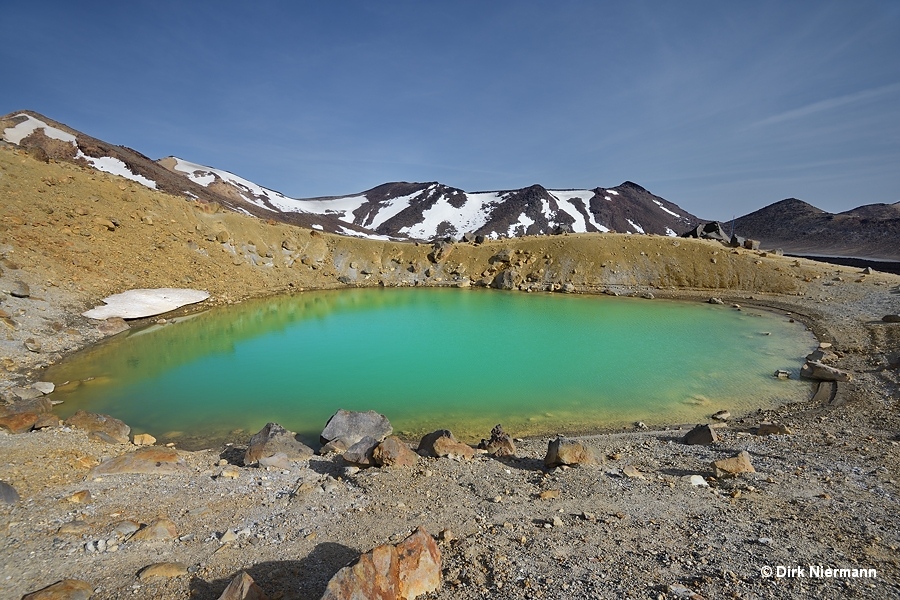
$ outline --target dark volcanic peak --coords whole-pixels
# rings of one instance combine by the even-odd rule
[[[471,193],[436,182],[421,183],[389,182],[356,195],[300,199],[292,198],[225,171],[193,163],[172,156],[154,161],[129,148],[107,144],[33,112],[25,111],[0,118],[2,139],[58,160],[70,160],[130,179],[134,182],[207,204],[215,204],[252,215],[341,234],[386,239],[428,239],[472,233],[494,238],[567,232],[599,232],[612,231],[676,235],[693,227],[700,219],[630,181],[613,188],[549,190],[537,184],[522,189]]]
[[[735,233],[741,236],[760,240],[766,247],[780,247],[791,254],[843,257],[855,257],[888,260],[900,260],[900,209],[897,205],[877,204],[863,206],[838,214],[829,213],[800,200],[794,198],[781,201],[735,220]]]

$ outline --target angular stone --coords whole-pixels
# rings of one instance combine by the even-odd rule
[[[373,457],[373,452],[380,442],[369,436],[365,436],[359,441],[348,449],[342,456],[345,461],[351,464],[361,466],[372,466],[377,464]]]
[[[848,372],[824,364],[818,361],[807,361],[801,369],[800,375],[805,378],[826,381],[850,382],[853,376]]]
[[[51,412],[53,408],[53,404],[50,400],[39,396],[20,400],[10,405],[0,406],[0,415],[4,416],[10,414],[28,412],[42,414]],[[14,394],[17,389],[24,389],[22,388],[13,388]],[[28,390],[32,392],[37,390]]]
[[[243,460],[245,467],[258,463],[261,458],[270,457],[280,453],[285,455],[288,460],[306,460],[314,454],[312,449],[296,439],[296,434],[287,430],[277,423],[269,422],[259,432],[252,436]]]
[[[169,475],[189,471],[175,449],[155,446],[148,446],[106,461],[95,467],[92,471],[92,476],[129,473],[140,474]]]
[[[320,441],[324,445],[339,439],[348,448],[354,445],[364,437],[368,436],[380,442],[393,432],[393,428],[386,417],[374,411],[357,412],[340,409],[331,417],[320,435]]]
[[[217,600],[268,600],[268,597],[254,581],[251,576],[242,570],[228,585]]]
[[[39,417],[38,413],[30,412],[20,412],[0,417],[0,429],[8,432],[12,434],[18,434],[25,433],[31,430]]]
[[[8,293],[12,296],[18,298],[28,298],[30,295],[30,289],[28,285],[20,280],[15,280],[10,286]]]
[[[32,387],[23,387],[18,386],[11,388],[12,395],[22,401],[26,401],[39,398],[44,394],[40,391]]]
[[[56,386],[51,382],[39,381],[31,384],[31,387],[36,390],[45,395],[53,392]]]
[[[384,467],[410,467],[416,464],[418,457],[407,445],[395,436],[390,436],[383,441],[373,450],[372,455],[373,459],[377,465]]]
[[[474,457],[475,453],[473,448],[458,441],[449,430],[439,430],[425,435],[421,440],[418,447],[419,453],[423,453],[427,456],[470,459]]]
[[[890,314],[882,316],[882,322],[893,323],[900,323],[900,314]]]
[[[172,578],[182,576],[188,574],[188,567],[184,563],[176,562],[164,562],[160,563],[155,563],[147,566],[142,569],[139,574],[139,578],[144,581],[154,578]]]
[[[761,436],[776,435],[787,435],[793,433],[789,428],[782,424],[763,422],[757,428],[756,434]]]
[[[593,452],[578,440],[571,439],[560,436],[548,443],[548,448],[544,460],[545,466],[550,467],[567,465],[588,464],[594,464],[596,460]]]
[[[732,477],[742,473],[752,473],[756,472],[750,461],[749,452],[742,451],[733,457],[719,460],[711,462],[716,478]]]
[[[97,326],[98,331],[105,336],[111,336],[128,330],[130,327],[124,319],[120,317],[110,317],[100,322]]]
[[[399,600],[410,600],[422,594],[436,590],[440,586],[441,570],[441,560],[440,553],[433,539],[420,527],[416,532],[396,546],[382,545],[361,556],[356,563],[340,570],[329,582],[321,600],[354,600],[358,599]]]
[[[155,444],[157,440],[152,435],[145,433],[140,434],[135,434],[133,441],[134,445],[141,446],[151,446]]]
[[[0,503],[7,504],[14,504],[20,500],[20,496],[13,486],[3,481],[0,481]]]
[[[720,441],[714,429],[709,424],[698,424],[683,437],[683,443],[689,445],[708,445]]]
[[[286,470],[291,468],[291,464],[286,454],[279,452],[271,456],[260,458],[258,462],[260,467],[268,467]]]
[[[512,269],[506,269],[495,275],[490,287],[501,290],[512,290],[521,283],[522,279],[518,272]]]
[[[131,428],[123,422],[108,415],[90,413],[80,410],[65,421],[66,425],[85,430],[90,434],[103,434],[97,437],[106,441],[107,437],[117,443],[127,444],[130,443],[130,434]]]
[[[65,579],[40,590],[24,595],[21,600],[88,600],[91,596],[93,592],[93,586],[86,581],[73,579]]]
[[[479,449],[487,450],[488,454],[499,457],[510,456],[515,456],[516,450],[515,445],[507,433],[503,431],[502,426],[499,424],[492,429],[490,438],[486,440],[482,439],[478,446]]]
[[[135,533],[131,540],[142,541],[166,541],[174,539],[177,535],[177,529],[175,524],[170,520],[166,518],[158,518],[150,523],[146,526]]]
[[[400,599],[410,599],[437,590],[441,584],[441,554],[433,538],[422,527],[418,527],[416,531],[402,542],[396,546],[399,560]]]
[[[78,503],[88,503],[92,500],[92,496],[89,490],[83,490],[74,493],[66,498],[67,502]]]
[[[43,429],[59,427],[62,422],[58,416],[51,413],[46,413],[38,416],[38,418],[33,425],[33,429]]]
[[[630,465],[627,465],[622,468],[622,472],[626,477],[636,479],[646,479],[642,472],[635,467]]]

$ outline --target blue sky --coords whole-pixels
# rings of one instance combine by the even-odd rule
[[[726,219],[793,196],[835,213],[866,203],[900,201],[900,1],[676,2],[503,1],[325,2],[40,2],[4,5],[0,69],[0,113],[29,108],[106,141],[131,147],[155,159],[169,155],[224,169],[294,197],[351,194],[388,181],[437,181],[469,191],[511,189],[539,183],[549,188],[611,187],[629,179],[701,217]]]

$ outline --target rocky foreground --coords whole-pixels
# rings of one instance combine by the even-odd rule
[[[0,598],[18,598],[66,579],[87,582],[69,590],[69,598],[218,598],[235,579],[269,598],[321,598],[335,573],[373,548],[402,543],[421,527],[435,542],[440,559],[439,588],[417,594],[422,598],[641,598],[900,597],[900,513],[898,503],[900,325],[884,318],[900,313],[900,278],[693,240],[618,235],[564,236],[432,247],[338,238],[215,211],[68,165],[35,161],[18,151],[0,147],[0,256],[3,416],[12,424],[10,407],[28,401],[43,420],[0,432]],[[402,461],[347,462],[345,448],[249,455],[251,442],[190,453],[91,425],[92,418],[60,424],[40,382],[42,367],[129,324],[92,321],[79,315],[104,296],[134,287],[192,287],[208,290],[216,303],[279,291],[360,285],[449,285],[679,297],[763,306],[793,313],[830,347],[818,363],[852,374],[829,391],[771,411],[709,418],[708,428],[666,423],[579,438],[586,461],[546,461],[553,438],[521,439],[507,431],[512,452],[456,446],[438,438],[417,453],[422,441],[386,439]],[[714,462],[736,458],[739,474]],[[434,442],[454,450],[439,458]]]

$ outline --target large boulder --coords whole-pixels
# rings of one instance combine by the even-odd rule
[[[441,557],[439,549],[431,536],[420,527],[411,535],[398,545],[381,545],[362,555],[356,563],[337,572],[328,583],[321,600],[351,600],[360,599],[397,600],[409,600],[438,589],[441,582]]]
[[[373,457],[373,453],[380,442],[370,436],[366,436],[345,451],[342,456],[345,461],[353,465],[362,466],[373,466],[377,464]]]
[[[547,452],[544,459],[544,463],[546,467],[567,466],[596,463],[596,459],[591,449],[587,447],[579,441],[560,436],[549,442]]]
[[[491,283],[491,287],[501,290],[513,290],[521,283],[522,279],[519,273],[512,269],[505,269],[496,275]]]
[[[277,423],[269,422],[259,432],[252,436],[243,460],[245,466],[256,464],[262,459],[273,457],[279,453],[284,454],[288,460],[304,461],[315,453],[312,449],[296,439],[296,434],[287,430]]]
[[[110,443],[129,444],[131,428],[123,422],[108,415],[91,413],[80,410],[64,421],[67,426],[83,429],[88,432],[89,437]]]
[[[32,412],[20,412],[2,416],[0,416],[0,431],[5,431],[12,434],[18,434],[25,433],[31,430],[39,418],[39,414]]]
[[[440,458],[457,458],[470,459],[474,457],[475,453],[473,448],[457,440],[449,430],[438,430],[423,436],[418,447],[419,453],[428,456]]]
[[[340,409],[330,418],[320,435],[320,441],[324,445],[331,443],[346,448],[350,448],[364,437],[368,436],[380,442],[393,432],[393,428],[386,417],[374,411],[357,412]]]

